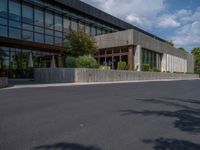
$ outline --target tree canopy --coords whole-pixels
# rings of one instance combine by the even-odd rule
[[[185,52],[187,51],[183,48],[181,47],[177,49],[184,51]]]
[[[174,44],[172,40],[170,40],[166,42],[172,46],[174,46]]]
[[[196,73],[200,74],[200,47],[198,48],[194,48],[191,53],[194,55],[195,59],[195,73]]]
[[[78,29],[80,30],[74,31],[70,31],[68,38],[69,42],[69,51],[71,55],[75,57],[87,55],[92,54],[96,51],[96,42],[94,38],[95,37],[93,37],[86,33],[82,30]]]

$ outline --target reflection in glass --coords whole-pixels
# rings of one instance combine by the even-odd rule
[[[0,36],[2,36],[7,37],[8,35],[7,26],[4,26],[0,25]]]
[[[33,10],[32,6],[27,4],[23,4],[22,7],[22,12],[23,22],[31,24],[33,23]]]
[[[20,29],[12,28],[10,26],[9,31],[9,36],[10,38],[14,38],[21,39],[21,30]]]
[[[0,16],[3,17],[7,17],[7,0],[0,0]]]
[[[36,8],[34,10],[34,21],[35,25],[40,26],[44,26],[44,13],[42,9]]]
[[[9,3],[9,18],[13,20],[20,21],[21,19],[21,5],[19,1],[15,0],[10,0]]]
[[[55,25],[54,29],[58,31],[61,31],[62,33],[62,17],[57,15],[55,15]]]

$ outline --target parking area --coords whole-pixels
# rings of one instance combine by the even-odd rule
[[[200,94],[199,90],[200,86],[200,80],[192,80],[190,81],[149,82],[143,83],[131,83],[96,85],[68,86],[56,87],[34,88],[6,89],[0,90],[0,149],[3,150],[92,150],[200,150]]]

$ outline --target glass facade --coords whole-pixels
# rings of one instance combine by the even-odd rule
[[[55,56],[56,64],[57,66],[58,64],[58,54],[54,53],[52,53],[27,49],[12,48],[6,47],[0,47],[0,69],[6,72],[7,75],[11,78],[27,78],[31,77],[32,73],[30,69],[29,63],[30,57],[32,57],[33,67],[37,68],[38,67],[42,68],[43,67],[50,67],[51,59],[52,61],[52,56]]]
[[[160,69],[161,65],[161,54],[150,50],[144,49],[142,49],[142,64],[148,64],[150,65],[150,69]]]
[[[94,36],[116,31],[118,30],[112,27],[95,21],[79,14],[74,13],[48,4],[50,7],[46,7],[47,4],[39,0],[35,1],[31,0],[26,2],[22,0],[0,0],[0,36],[8,37],[13,38],[25,40],[35,42],[43,43],[60,46],[67,46],[64,43],[66,37],[70,30],[74,30],[81,29],[90,34]],[[40,2],[40,4],[37,5],[37,2]],[[81,17],[81,22],[80,20]]]
[[[0,37],[5,37],[27,41],[53,45],[63,47],[67,47],[69,42],[66,38],[70,30],[74,30],[81,29],[93,36],[107,33],[117,31],[117,30],[110,26],[95,20],[77,12],[73,12],[66,9],[59,8],[50,4],[44,2],[40,0],[0,0]],[[31,76],[29,71],[28,62],[31,53],[33,57],[33,67],[49,67],[51,60],[53,54],[57,60],[58,58],[58,53],[51,53],[39,50],[31,49],[30,47],[27,49],[4,47],[0,42],[0,71],[5,71],[10,78],[25,78]]]

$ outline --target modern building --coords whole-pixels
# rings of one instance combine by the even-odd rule
[[[97,54],[95,56],[99,63],[103,64],[106,62],[110,64],[111,68],[116,69],[118,61],[122,60],[127,62],[131,70],[142,71],[142,65],[147,64],[150,66],[150,69],[158,69],[163,72],[194,72],[194,59],[193,55],[183,51],[175,48],[166,42],[155,38],[137,30],[133,29],[127,29],[129,30],[120,31],[112,33],[101,35],[95,37],[97,42],[98,50]]]
[[[121,20],[93,7],[78,0],[4,0],[0,0],[0,70],[5,70],[10,78],[27,78],[31,76],[31,67],[49,67],[53,56],[55,58],[56,66],[62,66],[61,57],[62,52],[66,50],[67,46],[66,38],[70,30],[77,30],[78,28],[82,29],[93,36],[103,35],[108,37],[107,41],[100,36],[101,41],[99,46],[100,50],[95,56],[100,63],[108,59],[109,53],[112,53],[111,58],[113,68],[116,68],[114,60],[118,60],[123,59],[135,66],[138,66],[137,70],[140,70],[141,63],[152,63],[151,66],[156,65],[156,67],[164,67],[163,64],[168,63],[175,64],[175,61],[179,60],[185,64],[188,64],[186,68],[179,71],[188,72],[193,72],[193,57],[189,54],[180,51],[166,44],[166,41],[158,37],[140,29]],[[115,36],[122,33],[125,36],[120,42],[118,36],[114,41],[114,43],[120,43],[120,45],[113,45],[109,36]],[[152,45],[160,45],[158,44],[165,45],[165,48]],[[128,40],[130,35],[134,42]],[[169,71],[178,71],[168,68]],[[134,40],[140,38],[139,42]],[[127,45],[121,44],[123,41]],[[104,41],[106,44],[101,45]],[[147,40],[151,40],[150,44]],[[132,51],[128,51],[131,47]],[[142,60],[140,64],[140,56]],[[123,32],[116,32],[118,31],[125,31]],[[127,40],[130,43],[126,43]],[[137,49],[141,49],[138,52]],[[160,62],[164,62],[161,65]]]

